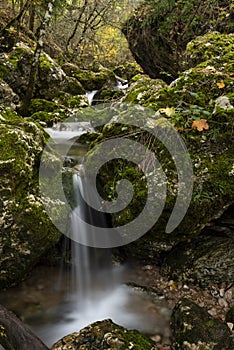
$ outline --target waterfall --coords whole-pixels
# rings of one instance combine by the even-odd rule
[[[93,100],[95,95],[98,91],[99,90],[94,90],[92,91],[86,92],[86,96],[88,100],[90,106],[91,105],[92,105]]]
[[[113,286],[114,281],[112,271],[111,251],[108,249],[93,248],[85,245],[82,245],[72,240],[71,244],[72,254],[72,294],[80,301],[82,306],[86,305],[91,302],[97,301],[97,299],[101,294],[110,290]],[[87,191],[85,179],[77,174],[73,174],[73,187],[75,195],[76,206],[73,211],[71,217],[70,224],[71,237],[80,237],[79,241],[84,241],[88,234],[92,233],[95,240],[95,225],[103,227],[108,227],[107,219],[104,213],[96,211],[88,206],[84,201],[84,191]],[[92,232],[87,232],[87,228],[83,221],[90,223]],[[87,194],[92,196],[92,200],[96,200],[89,186]],[[96,203],[100,207],[102,203]]]
[[[91,208],[87,203],[92,203],[95,208],[101,208],[102,204],[96,196],[96,191],[90,185],[87,177],[82,173],[82,165],[76,168],[81,172],[73,174],[72,182],[74,197],[72,213],[71,214],[66,236],[70,236],[70,262],[69,269],[63,267],[59,273],[60,286],[53,290],[53,299],[55,299],[59,288],[64,293],[61,301],[43,311],[41,322],[35,319],[35,323],[31,320],[31,327],[39,337],[49,346],[66,334],[77,332],[90,323],[105,319],[111,319],[116,323],[128,328],[137,329],[154,335],[155,323],[155,312],[150,316],[148,311],[151,307],[147,298],[143,300],[141,293],[133,289],[125,284],[125,275],[126,271],[124,267],[116,266],[112,264],[111,250],[104,248],[95,248],[95,227],[110,227],[109,217],[101,211]],[[46,130],[54,140],[54,150],[58,149],[60,154],[64,156],[65,163],[69,163],[69,157],[80,155],[78,145],[73,150],[74,138],[85,132],[90,131],[91,124],[86,122],[64,123],[64,122]],[[94,240],[92,246],[82,245],[76,242],[84,242],[87,235]],[[81,163],[79,158],[76,163]],[[86,203],[87,195],[89,199]],[[90,225],[85,225],[86,221]]]

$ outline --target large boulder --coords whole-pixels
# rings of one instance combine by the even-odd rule
[[[230,1],[225,1],[208,0],[201,2],[194,0],[187,1],[161,0],[145,1],[138,7],[130,18],[123,27],[123,31],[128,41],[130,49],[135,59],[141,66],[146,74],[153,78],[161,78],[168,82],[176,78],[186,63],[186,57],[184,53],[187,43],[199,35],[202,35],[211,30],[217,30],[226,33],[233,32],[233,8]]]
[[[120,349],[153,350],[151,349],[157,350],[156,344],[154,342],[137,331],[133,330],[128,330],[114,323],[110,320],[105,320],[96,322],[84,328],[79,332],[74,333],[64,337],[52,346],[51,350],[80,350],[84,349],[89,350]]]
[[[191,350],[189,349],[198,350],[231,350],[233,345],[231,337],[231,333],[227,325],[223,323],[219,320],[212,317],[207,311],[188,299],[182,299],[175,307],[173,311],[172,318],[173,346],[173,349],[178,350]]]
[[[233,202],[234,183],[233,178],[234,174],[233,161],[234,146],[233,141],[233,130],[234,102],[232,70],[233,55],[232,51],[222,54],[222,48],[220,54],[182,73],[179,78],[170,85],[157,90],[158,81],[148,83],[146,78],[143,85],[138,82],[136,94],[132,88],[123,101],[129,102],[150,108],[151,113],[138,109],[132,111],[133,105],[122,113],[118,111],[112,114],[114,118],[104,127],[102,133],[97,142],[118,138],[122,139],[129,137],[149,147],[156,155],[167,176],[167,197],[163,213],[160,218],[150,231],[142,238],[130,245],[125,247],[127,253],[148,259],[157,257],[160,250],[168,250],[179,241],[198,235],[203,227],[213,218],[220,215],[225,208]],[[174,205],[178,192],[178,174],[173,160],[168,152],[162,144],[145,133],[131,126],[125,125],[123,114],[127,115],[127,122],[136,120],[140,112],[143,114],[141,124],[143,128],[158,128],[159,132],[172,125],[186,144],[192,162],[194,186],[191,202],[186,215],[178,227],[169,234],[165,232],[166,226]],[[143,209],[147,199],[147,187],[143,168],[147,168],[147,164],[132,165],[116,160],[115,164],[110,162],[100,169],[99,179],[103,186],[105,198],[113,201],[117,196],[116,187],[122,178],[126,178],[133,184],[135,191],[134,197],[126,209],[112,214],[114,226],[122,226],[136,218]],[[234,34],[228,34],[229,42],[234,43]],[[90,155],[90,160],[95,159],[95,148]],[[219,34],[220,44],[226,35]],[[175,139],[171,139],[171,149]],[[168,143],[171,137],[168,133]],[[217,37],[218,33],[213,33]]]
[[[177,245],[165,258],[162,267],[162,273],[165,274],[174,280],[198,283],[203,286],[214,284],[214,283],[219,284],[224,283],[229,284],[233,282],[234,278],[233,260],[234,242],[233,238],[208,236],[206,237],[200,237],[189,242],[184,242]]]
[[[38,173],[40,162],[40,158],[45,142],[45,133],[32,122],[27,122],[9,110],[1,108],[0,113],[0,128],[1,132],[0,147],[0,195],[1,199],[0,206],[1,211],[0,222],[0,249],[1,253],[0,258],[0,283],[2,289],[18,283],[48,249],[60,239],[60,234],[53,225],[47,215],[39,195]]]

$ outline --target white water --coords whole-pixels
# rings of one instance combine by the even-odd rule
[[[93,105],[92,104],[95,94],[99,91],[97,90],[92,90],[94,91],[86,92],[86,96],[88,100],[89,104],[89,105]]]
[[[90,123],[91,122],[61,122],[54,124],[52,128],[45,128],[45,130],[55,142],[60,143],[62,143],[73,139],[74,138],[79,136],[86,132],[93,132],[94,130]]]
[[[149,332],[150,324],[150,319],[146,320],[146,318],[141,311],[136,312],[133,306],[142,302],[137,293],[125,285],[121,284],[123,268],[117,268],[112,266],[111,252],[107,249],[93,248],[71,241],[71,257],[72,269],[70,277],[70,287],[64,303],[57,308],[56,313],[56,317],[59,321],[36,328],[37,334],[49,347],[61,337],[73,332],[78,331],[89,324],[96,321],[106,319],[111,319],[115,322],[128,328],[134,328],[145,332]],[[71,224],[70,226],[71,234],[84,236],[87,232],[80,222],[79,216],[93,224],[98,221],[100,225],[107,227],[104,216],[94,217],[98,214],[92,212],[85,205],[82,198],[82,194],[85,190],[81,177],[75,174],[73,178],[73,185],[76,196],[77,205],[71,216]]]
[[[146,298],[145,300],[141,294],[123,284],[124,279],[123,275],[124,271],[123,267],[115,268],[112,264],[110,251],[103,249],[97,249],[88,247],[71,241],[71,262],[72,266],[71,273],[67,272],[67,277],[61,278],[63,290],[65,281],[68,281],[67,293],[62,301],[58,304],[47,308],[41,319],[36,317],[30,323],[33,330],[49,347],[61,338],[70,333],[78,331],[89,324],[96,321],[106,319],[111,319],[118,324],[130,329],[137,329],[145,333],[152,334],[159,332],[158,328],[161,322],[163,328],[164,326],[161,320],[166,317],[154,312],[148,311],[155,308],[154,304]],[[87,189],[80,176],[74,174],[73,185],[77,205],[74,209],[71,216],[70,226],[71,236],[78,234],[82,236],[84,242],[84,237],[87,233],[79,217],[86,219],[95,226],[108,227],[104,215],[99,215],[91,210],[86,206],[82,198],[82,193]],[[66,143],[74,137],[74,133],[83,133],[85,128],[90,128],[90,123],[77,123],[77,126],[64,123],[50,130],[50,134],[58,143],[62,141]],[[96,200],[89,188],[92,198],[92,203]],[[95,207],[98,207],[102,203],[95,203]],[[95,228],[92,236],[95,237]]]
[[[117,86],[116,84],[117,89],[122,90],[126,90],[129,86],[128,81],[126,80],[123,81],[117,80]]]

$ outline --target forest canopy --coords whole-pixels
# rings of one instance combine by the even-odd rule
[[[124,36],[121,32],[121,27],[134,9],[141,2],[138,0],[55,0],[53,3],[53,12],[49,27],[47,30],[46,40],[51,50],[50,54],[70,62],[86,66],[96,60],[106,66],[111,66],[125,62],[127,60],[131,59],[131,55],[128,49],[128,45]],[[22,28],[31,36],[37,38],[39,25],[43,19],[50,0],[3,0],[3,10],[6,9],[7,24],[1,31],[6,30],[19,32]]]

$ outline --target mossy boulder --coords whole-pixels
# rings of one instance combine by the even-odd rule
[[[219,32],[213,32],[213,31],[201,36],[199,36],[187,44],[186,50],[185,52],[186,56],[186,60],[189,66],[193,67],[205,61],[213,59],[217,57],[219,61],[223,57],[228,54],[232,55],[233,48],[234,34],[222,34]]]
[[[145,78],[143,84],[136,82],[136,94],[132,88],[127,95],[125,101],[150,108],[151,112],[142,117],[142,127],[150,125],[165,128],[165,121],[175,128],[187,147],[192,162],[194,186],[193,193],[189,208],[183,220],[177,228],[169,234],[165,234],[165,228],[175,203],[177,192],[178,175],[174,162],[168,152],[157,140],[153,141],[146,133],[131,126],[125,125],[120,111],[115,111],[113,120],[105,126],[97,142],[118,138],[124,138],[129,137],[149,147],[156,155],[162,167],[166,173],[168,190],[163,214],[152,229],[145,236],[129,246],[124,247],[129,254],[145,258],[156,258],[160,250],[168,250],[179,241],[198,235],[204,226],[233,202],[234,181],[234,157],[233,131],[234,103],[232,70],[233,54],[224,52],[224,56],[214,57],[182,73],[179,78],[170,85],[157,90],[157,85]],[[100,170],[99,176],[103,186],[106,197],[112,200],[117,197],[116,186],[121,179],[125,177],[132,182],[135,189],[135,195],[128,207],[124,210],[112,215],[114,226],[120,226],[132,221],[140,213],[146,202],[147,196],[147,191],[142,164],[137,167],[117,160],[114,166],[113,162]],[[133,111],[128,104],[127,118],[128,122],[134,121],[139,114],[139,110]],[[228,35],[233,43],[233,34]],[[221,42],[222,34],[218,34]]]
[[[123,99],[124,102],[131,103],[144,104],[144,102],[156,95],[162,88],[166,88],[167,84],[163,81],[159,79],[152,79],[145,75],[140,74],[133,77],[131,83],[130,87],[127,92],[126,96]]]
[[[158,1],[151,0],[145,1],[137,7],[133,14],[123,27],[123,31],[128,41],[130,49],[137,62],[151,78],[160,78],[168,82],[174,80],[183,68],[186,61],[185,49],[188,42],[200,35],[202,35],[212,30],[217,30],[224,33],[230,33],[234,31],[233,21],[234,13],[233,6],[230,1],[207,0],[200,3],[195,0],[185,1],[162,0]]]
[[[53,112],[57,109],[59,108],[58,104],[54,103],[56,102],[49,101],[45,99],[32,99],[30,105],[29,109],[29,113],[31,114],[42,111],[47,112]]]
[[[0,277],[0,282],[1,288],[6,288],[19,282],[30,270],[38,261],[43,254],[54,244],[59,240],[60,234],[53,225],[47,215],[39,194],[38,173],[40,162],[40,156],[46,141],[44,131],[31,122],[27,122],[9,110],[5,109],[1,109],[0,114],[0,127],[2,136],[0,142],[0,169],[1,175],[0,192],[1,196],[0,241],[0,248],[1,252],[0,263],[1,270]]]
[[[182,299],[175,307],[172,314],[172,319],[173,345],[173,349],[178,350],[231,350],[232,346],[231,333],[227,325],[223,323],[219,320],[212,317],[207,311],[188,299]]]
[[[74,96],[67,101],[68,106],[72,108],[80,108],[80,107],[82,108],[87,107],[89,106],[89,102],[87,97],[84,95],[76,95]]]
[[[100,89],[105,85],[114,85],[116,84],[116,80],[115,75],[112,71],[107,69],[103,67],[99,67],[98,71],[93,71],[89,70],[81,69],[77,66],[73,64],[67,63],[65,63],[62,67],[68,76],[75,78],[82,84],[83,88],[87,91],[99,90]]]
[[[115,88],[111,89],[106,88],[104,87],[97,92],[94,97],[94,104],[114,102],[119,100],[124,96],[124,92]]]
[[[166,256],[163,262],[161,271],[165,275],[172,279],[179,281],[197,283],[203,286],[214,284],[220,284],[224,282],[231,283],[234,279],[233,258],[234,242],[233,238],[208,236],[206,237],[200,237],[189,242],[184,242],[179,244],[168,254]]]
[[[143,350],[151,350],[153,349],[158,350],[154,342],[137,331],[133,330],[128,330],[118,325],[107,319],[108,320],[99,321],[92,324],[84,328],[79,332],[74,333],[64,337],[52,346],[51,350],[79,350],[83,349],[90,350],[118,349],[123,350],[130,349]]]
[[[58,95],[62,91],[71,95],[75,95],[84,93],[84,90],[79,81],[71,77],[67,77],[65,73],[57,63],[47,54],[43,52],[40,58],[39,65],[38,75],[35,88],[35,97],[37,97],[51,100]],[[7,82],[14,92],[23,98],[27,89],[30,71],[34,55],[34,50],[23,43],[17,43],[9,52],[0,54],[0,77],[6,82]]]

